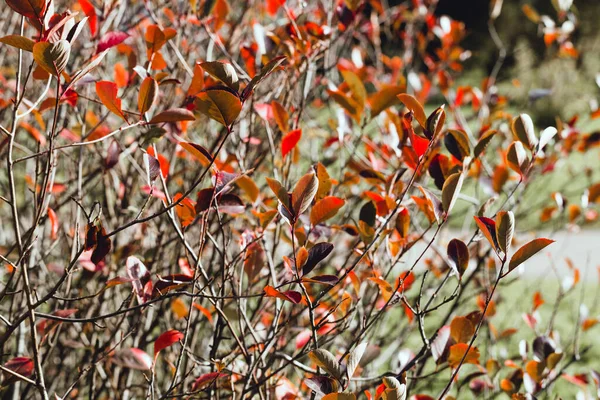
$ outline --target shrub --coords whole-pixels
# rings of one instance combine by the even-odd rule
[[[1,154],[6,163],[0,217],[2,221],[2,391],[13,398],[229,398],[418,399],[507,394],[517,399],[552,391],[561,376],[589,393],[596,372],[572,373],[570,367],[585,364],[589,348],[584,333],[598,322],[586,312],[579,269],[574,264],[556,295],[539,287],[518,292],[520,310],[506,310],[530,258],[540,255],[554,240],[525,233],[534,218],[553,227],[573,227],[595,222],[600,194],[592,166],[575,191],[539,189],[570,154],[589,152],[598,142],[598,133],[583,134],[576,118],[543,129],[499,91],[496,82],[506,51],[494,28],[503,2],[492,3],[489,28],[499,50],[498,63],[479,87],[457,85],[470,52],[460,46],[466,31],[463,23],[435,14],[436,1],[403,2],[390,7],[379,1],[296,2],[292,1],[89,2],[5,0],[4,30],[16,32],[2,37]],[[527,6],[526,17],[544,26],[546,45],[558,47],[557,55],[577,58],[571,35],[576,27],[569,2],[559,2],[556,29]],[[581,286],[578,316],[565,337],[556,319],[565,312],[564,299]],[[524,324],[507,318],[524,311]],[[534,190],[537,205],[523,201]],[[553,312],[542,320],[540,307]]]

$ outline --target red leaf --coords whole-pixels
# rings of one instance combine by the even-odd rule
[[[267,12],[268,12],[270,16],[275,16],[280,7],[284,4],[285,0],[267,0],[266,3]]]
[[[281,146],[282,152],[282,156],[283,158],[296,146],[300,139],[303,132],[299,129],[297,130],[293,130],[288,133],[283,137]]]
[[[213,373],[208,373],[201,376],[197,378],[194,382],[192,386],[192,392],[195,392],[199,390],[204,389],[210,386],[220,378],[228,376],[226,374],[218,372],[211,372]]]
[[[156,340],[154,344],[154,355],[156,359],[156,357],[160,351],[172,345],[180,340],[184,337],[184,334],[176,330],[169,330],[160,335]]]
[[[97,47],[96,54],[100,53],[107,49],[111,48],[121,43],[130,36],[125,32],[113,31],[115,32],[107,32],[100,40]]]
[[[91,36],[95,36],[97,32],[97,18],[94,6],[87,0],[79,0],[79,3],[83,11],[88,18],[90,28]]]
[[[4,364],[4,368],[8,369],[16,373],[25,377],[30,377],[33,373],[33,360],[28,357],[16,357],[9,360]],[[11,375],[5,374],[4,380],[2,382],[3,386],[16,381],[18,379]]]

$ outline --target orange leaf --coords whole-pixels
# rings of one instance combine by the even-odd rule
[[[266,286],[264,289],[265,295],[269,297],[273,297],[278,298],[285,301],[289,301],[295,304],[300,303],[302,299],[302,295],[298,292],[292,291],[281,292],[271,286]]]
[[[339,210],[346,202],[342,199],[337,197],[331,196],[327,196],[321,200],[317,201],[314,205],[311,210],[310,217],[310,221],[312,225],[316,225],[329,219],[336,215]]]
[[[453,319],[451,323],[451,336],[456,343],[468,343],[475,332],[475,328],[472,322],[466,317],[458,316]]]
[[[117,86],[115,83],[107,81],[100,81],[96,83],[96,91],[99,98],[104,105],[110,111],[117,115],[126,120],[125,116],[121,108],[121,99],[116,96],[118,91]]]
[[[467,354],[468,344],[463,343],[459,343],[450,347],[450,351],[448,359],[449,366],[456,369],[461,362],[466,353],[466,356],[463,363],[468,364],[479,364],[479,358],[480,354],[478,349],[475,347],[471,347]]]
[[[424,109],[420,102],[413,96],[405,93],[397,95],[398,99],[412,112],[419,125],[424,128],[426,125],[427,117],[425,113]]]
[[[282,104],[274,100],[271,103],[272,112],[277,125],[282,132],[286,132],[288,129],[288,125],[289,117],[288,113],[285,109]]]
[[[58,222],[58,218],[54,210],[48,207],[47,212],[51,227],[51,232],[50,236],[52,240],[56,240],[57,238],[58,226],[59,228]]]
[[[203,147],[197,144],[190,142],[179,142],[180,146],[182,147],[200,161],[201,164],[206,167],[212,162],[213,158],[209,151]]]
[[[208,320],[208,321],[212,323],[213,317],[212,319],[212,315],[208,309],[196,303],[191,304],[202,313]]]
[[[176,212],[181,221],[182,227],[186,227],[192,223],[196,217],[195,204],[191,199],[185,198],[178,204],[175,207]],[[177,193],[173,198],[173,202],[176,202],[182,197],[182,193]]]

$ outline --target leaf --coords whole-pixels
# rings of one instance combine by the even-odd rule
[[[84,28],[89,19],[87,16],[76,23],[75,23],[75,24],[69,31],[66,37],[66,40],[71,44],[77,39]]]
[[[194,67],[193,75],[192,80],[189,87],[187,92],[187,96],[195,96],[199,93],[204,89],[204,71],[200,65],[200,63],[196,63]]]
[[[322,397],[321,400],[356,400],[356,395],[352,393],[349,393],[338,392],[334,393],[330,393]]]
[[[196,204],[190,199],[186,197],[175,206],[175,210],[181,222],[181,227],[186,227],[193,223],[195,219],[196,215]],[[181,199],[182,195],[181,193],[177,193],[173,198],[173,203],[177,202]]]
[[[442,205],[443,209],[447,216],[450,212],[454,205],[462,187],[464,176],[462,173],[458,172],[449,176],[445,181],[442,190]]]
[[[491,140],[497,132],[496,130],[487,130],[480,138],[476,145],[474,149],[474,157],[477,158],[480,156],[488,145]]]
[[[320,284],[330,285],[328,286],[334,286],[338,281],[338,277],[335,275],[318,275],[309,278],[305,277],[301,278],[303,282]]]
[[[211,62],[204,62],[199,64],[201,68],[211,76],[216,79],[220,81],[227,86],[233,90],[237,91],[239,87],[239,79],[236,72],[234,67],[230,63],[226,63],[217,61],[213,61]]]
[[[345,202],[343,199],[337,197],[331,196],[327,196],[321,200],[317,201],[312,208],[310,214],[310,221],[312,225],[316,225],[325,221],[331,218],[336,215],[340,208],[344,206]]]
[[[202,146],[191,142],[180,142],[178,144],[200,161],[201,164],[206,167],[213,161],[213,158],[209,151]]]
[[[530,116],[526,114],[521,114],[512,120],[511,127],[514,136],[521,142],[531,150],[537,143],[537,139],[535,135],[533,122]]]
[[[446,116],[444,108],[444,104],[432,112],[427,119],[424,133],[430,140],[434,140],[438,137],[442,130],[444,125]]]
[[[383,384],[386,389],[384,390],[385,398],[387,400],[406,400],[406,384],[401,383],[394,377],[388,376],[382,377]]]
[[[496,225],[495,221],[489,218],[485,217],[479,217],[475,216],[474,219],[479,228],[494,249],[498,249],[498,244],[496,234]]]
[[[362,110],[365,105],[367,93],[363,83],[359,77],[353,72],[349,70],[342,70],[341,74],[345,82],[349,87],[351,92],[351,96],[356,102]]]
[[[33,47],[33,57],[39,66],[47,72],[55,76],[60,75],[67,65],[70,55],[71,48],[70,43],[66,40],[60,40],[54,43],[44,42],[35,43]]]
[[[520,248],[512,257],[509,264],[509,272],[511,271],[546,247],[555,241],[550,239],[544,238],[538,238],[531,241]]]
[[[507,163],[509,167],[520,175],[524,176],[527,169],[529,163],[527,158],[527,154],[525,149],[522,143],[518,141],[513,141],[509,146],[507,153]]]
[[[89,22],[90,30],[92,37],[96,36],[97,30],[97,17],[96,12],[94,7],[89,0],[78,0],[84,14],[88,17]]]
[[[182,319],[188,316],[189,314],[189,306],[180,298],[175,298],[171,303],[171,310],[177,319]],[[156,359],[156,354],[155,357]]]
[[[9,360],[4,364],[4,368],[5,368],[19,374],[20,376],[28,377],[32,376],[34,369],[34,362],[31,358],[27,357],[16,357]],[[10,374],[3,373],[2,385],[6,386],[20,379]]]
[[[156,81],[151,77],[146,77],[142,82],[140,88],[138,99],[138,109],[142,115],[148,111],[156,101],[158,94],[158,85]]]
[[[342,374],[340,365],[334,355],[328,351],[324,349],[318,349],[312,350],[309,354],[309,358],[317,365],[322,368],[329,374],[340,381]]]
[[[154,343],[154,357],[156,357],[160,351],[170,346],[184,338],[184,334],[176,330],[168,330],[159,336]]]
[[[118,350],[111,359],[113,363],[122,367],[137,370],[150,370],[152,367],[152,358],[146,353],[142,350],[138,348],[128,348],[126,349]]]
[[[192,386],[192,392],[195,392],[206,389],[216,383],[219,378],[223,378],[229,376],[223,373],[217,372],[213,372],[202,375],[195,380]]]
[[[303,383],[311,390],[320,395],[331,394],[341,394],[336,392],[339,388],[339,383],[332,378],[324,376],[315,375],[303,381]],[[308,339],[310,340],[311,331],[307,330],[304,332],[308,333]],[[300,346],[299,347],[297,343],[297,348],[301,348],[305,345]],[[279,1],[281,0],[274,0]],[[298,344],[298,338],[297,341]]]
[[[316,244],[309,250],[308,257],[302,271],[303,275],[309,274],[316,266],[320,262],[326,258],[334,249],[334,245],[330,243],[325,242],[321,242]]]
[[[44,15],[46,8],[46,0],[5,0],[8,6],[18,13],[28,18],[33,19],[41,19]]]
[[[364,354],[368,344],[367,342],[363,342],[356,347],[349,355],[347,364],[346,373],[349,380],[354,376],[354,373],[360,362],[360,361]]]
[[[284,158],[289,152],[295,148],[299,141],[301,137],[302,133],[302,129],[297,129],[287,133],[282,139],[281,145],[282,157]]]
[[[292,209],[295,214],[296,219],[309,207],[313,200],[318,189],[318,179],[315,173],[312,171],[300,178],[295,187],[292,193],[291,200]]]
[[[450,333],[452,337],[456,343],[468,343],[471,339],[475,332],[475,327],[471,321],[466,317],[458,316],[453,319],[450,326]]]
[[[469,260],[469,251],[467,245],[462,241],[458,239],[452,239],[449,243],[447,249],[447,254],[452,267],[459,277],[462,277],[468,266]]]
[[[448,359],[448,363],[451,368],[455,368],[459,366],[462,359],[467,354],[463,362],[469,364],[479,364],[479,358],[480,354],[478,349],[475,347],[471,347],[467,353],[468,345],[464,343],[460,343],[454,345],[450,347],[450,353]]]
[[[108,32],[102,36],[98,43],[96,50],[96,54],[100,53],[113,47],[118,45],[124,41],[129,37],[129,33],[117,31],[111,31],[113,32]]]
[[[467,135],[464,131],[452,129],[448,131],[444,138],[444,143],[449,152],[458,160],[463,161],[465,157],[470,156],[470,146],[469,139]]]
[[[436,196],[430,191],[422,186],[419,186],[419,188],[424,195],[432,210],[436,220],[438,224],[442,222],[443,218],[444,209],[443,204],[437,196]]]
[[[198,110],[212,119],[227,127],[231,126],[241,112],[242,104],[237,94],[230,89],[222,86],[209,88],[197,95],[196,103],[195,103]]]
[[[126,120],[125,116],[121,108],[121,99],[117,97],[118,88],[116,84],[112,82],[106,81],[100,81],[96,83],[96,92],[99,98],[105,107],[110,111],[117,115]]]
[[[556,128],[552,127],[548,127],[541,132],[537,150],[538,152],[543,150],[544,148],[557,133],[558,132]]]
[[[153,288],[152,295],[153,298],[156,298],[165,294],[169,292],[186,286],[192,283],[194,277],[184,274],[173,274],[171,275],[161,276],[155,283]]]
[[[421,127],[426,128],[427,117],[423,107],[420,103],[414,96],[404,93],[396,95],[397,97],[413,114],[415,118]]]
[[[367,101],[371,110],[370,118],[374,118],[386,109],[398,103],[398,99],[397,95],[402,91],[402,86],[385,86],[375,93],[369,96]]]
[[[154,157],[148,154],[149,153],[144,153],[144,158],[143,156],[147,178],[147,183],[150,187],[158,177],[160,173],[160,164],[158,160]]]
[[[436,338],[432,341],[431,346],[431,351],[433,359],[438,363],[442,361],[444,356],[447,352],[450,341],[450,335],[451,330],[450,326],[447,325],[442,327],[438,330]]]
[[[285,132],[288,130],[289,122],[289,114],[285,109],[282,104],[274,100],[271,103],[273,116],[277,125],[281,132]]]
[[[401,238],[405,238],[408,236],[410,225],[410,217],[408,209],[402,206],[398,212],[398,218],[397,216],[395,227]]]
[[[281,184],[279,181],[267,177],[266,179],[267,183],[281,204],[283,204],[286,208],[290,208],[288,192]]]
[[[186,109],[182,108],[174,108],[162,112],[154,116],[149,122],[150,124],[154,124],[170,122],[193,121],[195,120],[194,114],[190,111]]]
[[[276,289],[271,286],[267,286],[264,288],[264,292],[267,297],[273,297],[278,298],[285,301],[289,301],[295,304],[300,303],[302,299],[302,295],[296,291],[290,291],[282,292]]]
[[[57,234],[59,226],[59,223],[58,218],[56,213],[52,208],[48,207],[47,209],[48,219],[49,219],[51,228],[50,237],[53,241],[57,239]]]
[[[145,297],[144,288],[146,284],[150,279],[150,273],[145,266],[138,258],[133,256],[129,256],[126,261],[126,268],[127,274],[132,284],[134,292],[136,295],[140,304],[145,303]]]
[[[19,35],[10,35],[0,38],[0,42],[29,52],[33,52],[33,48],[35,44],[34,41],[26,37]]]
[[[514,215],[512,211],[501,211],[497,213],[496,220],[496,236],[499,248],[505,253],[507,253],[509,249],[511,244],[514,231],[514,227],[515,223]]]

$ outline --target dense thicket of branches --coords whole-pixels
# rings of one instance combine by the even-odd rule
[[[507,51],[494,29],[503,1],[492,2],[489,29],[498,51],[498,62],[482,85],[460,86],[455,83],[470,52],[460,47],[465,25],[435,13],[436,0],[406,1],[390,8],[385,1],[210,1],[168,2],[3,0],[0,57],[0,152],[4,165],[0,181],[1,260],[0,323],[2,394],[7,398],[152,398],[238,398],[415,399],[510,395],[517,399],[551,393],[561,375],[593,394],[587,375],[569,375],[572,365],[585,365],[589,342],[583,332],[597,324],[583,306],[573,326],[556,326],[564,298],[578,288],[579,269],[573,265],[557,296],[547,293],[549,317],[539,317],[545,294],[534,291],[522,294],[523,323],[506,322],[502,292],[518,281],[527,260],[554,241],[521,233],[519,227],[534,215],[553,229],[590,223],[597,218],[600,184],[584,180],[576,191],[540,198],[535,211],[522,203],[525,195],[546,185],[557,162],[574,152],[592,151],[599,134],[579,132],[576,119],[541,129],[498,90],[496,81]],[[546,42],[566,58],[579,56],[571,40],[577,22],[568,0],[557,3],[556,15],[542,16],[525,6],[522,23],[539,23]]]

